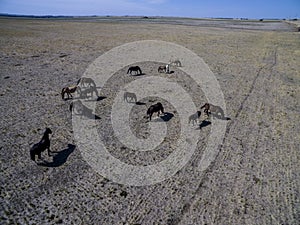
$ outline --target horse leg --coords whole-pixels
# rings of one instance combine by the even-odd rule
[[[47,149],[48,151],[48,155],[49,157],[51,152],[52,153],[51,149],[50,151],[50,145]]]
[[[41,156],[41,152],[40,152],[36,155],[38,155],[38,159],[42,160],[40,159],[42,159]]]

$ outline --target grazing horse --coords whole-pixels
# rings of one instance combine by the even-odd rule
[[[137,102],[137,97],[135,93],[125,92],[124,95],[124,102],[126,100],[128,103],[130,98],[130,103],[133,99],[134,102]]]
[[[30,156],[33,161],[35,161],[35,155],[38,155],[38,158],[41,159],[41,152],[46,151],[44,150],[48,149],[48,156],[50,156],[50,143],[49,134],[53,133],[52,132],[50,128],[46,128],[46,129],[42,138],[41,141],[33,145],[31,149],[30,150]]]
[[[164,114],[164,109],[161,103],[159,102],[155,104],[150,106],[147,111],[147,117],[149,118],[150,122],[153,114],[153,113],[157,112],[158,113],[157,116],[159,116],[160,112]]]
[[[138,66],[133,66],[129,67],[129,68],[127,72],[128,75],[130,73],[131,76],[133,71],[136,72],[136,75],[141,74],[142,74],[142,71],[140,67]]]
[[[77,82],[77,85],[79,85],[83,87],[96,87],[96,85],[93,79],[91,78],[84,77],[80,78]]]
[[[77,90],[77,86],[71,86],[67,87],[64,87],[61,92],[62,99],[64,99],[65,94],[67,94],[69,100],[70,96],[71,98],[73,97],[71,93],[73,93]]]
[[[205,103],[201,108],[201,109],[204,108],[204,114],[205,112],[208,117],[209,117],[209,113],[213,115],[213,117],[218,117],[216,118],[223,119],[224,117],[224,113],[223,109],[219,106],[213,105],[214,104]]]
[[[92,86],[89,87],[84,89],[83,89],[79,87],[78,87],[77,91],[80,96],[81,99],[92,97],[93,97],[93,95],[94,91],[97,97],[99,96],[96,87]]]
[[[190,117],[189,115],[189,125],[192,120],[194,126],[194,122],[196,122],[197,123],[201,115],[201,111],[197,111],[196,113],[191,115]]]

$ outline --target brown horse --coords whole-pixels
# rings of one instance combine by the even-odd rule
[[[164,114],[164,109],[161,103],[159,102],[155,104],[150,106],[147,111],[147,117],[149,118],[150,122],[153,114],[153,113],[157,112],[158,113],[157,116],[159,116],[160,112]]]
[[[77,91],[77,86],[70,86],[68,87],[64,87],[61,92],[62,99],[64,99],[65,94],[67,94],[69,100],[70,96],[71,98],[73,97],[71,93],[75,93],[76,89]]]
[[[158,69],[159,74],[160,73],[164,72],[165,74],[166,70],[166,66],[159,66]]]
[[[224,118],[224,113],[223,109],[219,106],[214,105],[212,104],[206,103],[200,108],[203,109],[204,107],[204,112],[209,118],[209,114],[212,114],[214,118],[215,117],[216,117],[220,119],[224,119],[225,117]]]

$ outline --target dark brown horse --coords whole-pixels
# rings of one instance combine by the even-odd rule
[[[157,116],[159,116],[160,112],[164,114],[164,109],[161,103],[159,102],[155,104],[150,106],[147,111],[147,117],[149,118],[150,122],[153,114],[153,113],[157,112],[158,113]]]
[[[160,73],[164,72],[165,74],[166,70],[166,66],[159,66],[158,69],[159,74]]]
[[[61,92],[62,99],[64,99],[65,94],[67,94],[68,98],[68,99],[73,97],[71,93],[73,93],[77,90],[77,86],[71,86],[67,87],[64,87]]]
[[[134,71],[136,75],[141,75],[142,73],[142,71],[140,67],[138,66],[133,66],[129,67],[129,68],[127,72],[128,75],[130,73],[131,76],[133,71]]]
[[[220,119],[224,119],[225,117],[224,118],[224,113],[223,109],[219,106],[214,105],[212,104],[206,103],[200,108],[203,109],[204,107],[204,112],[209,118],[209,114],[212,114],[214,118],[215,117],[216,117]]]
[[[53,133],[52,132],[50,128],[46,128],[46,129],[40,142],[34,144],[30,150],[30,156],[33,161],[35,161],[35,155],[38,155],[38,158],[41,159],[41,153],[47,149],[48,149],[48,156],[50,156],[50,143],[49,134]]]

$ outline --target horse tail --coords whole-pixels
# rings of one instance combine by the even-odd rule
[[[79,78],[77,82],[77,84],[78,86],[81,80],[81,78]]]
[[[129,68],[127,72],[127,74],[130,72],[131,68]]]

